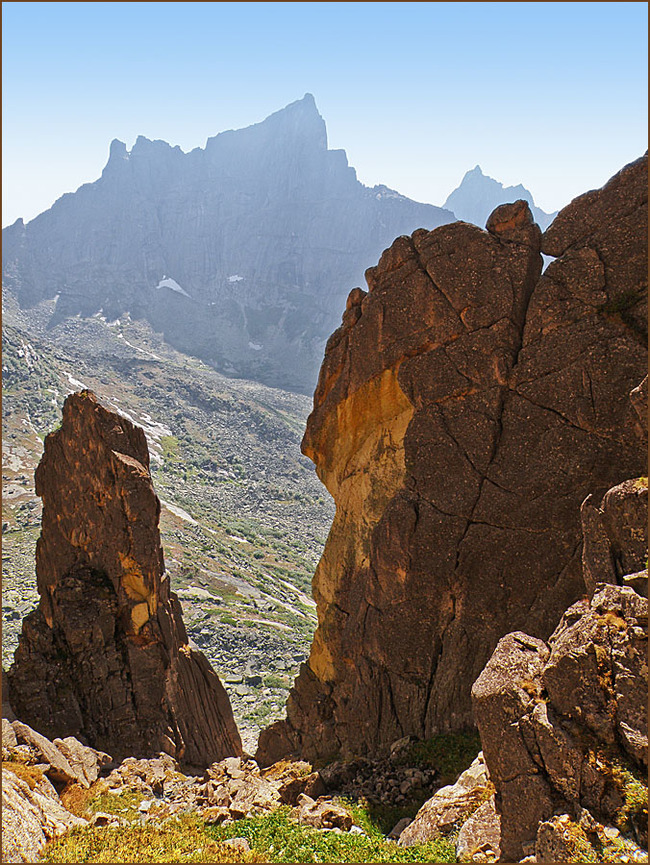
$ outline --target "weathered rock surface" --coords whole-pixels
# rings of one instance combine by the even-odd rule
[[[448,833],[459,824],[463,824],[472,813],[491,796],[493,789],[483,757],[482,752],[467,770],[460,775],[455,784],[446,786],[440,789],[420,808],[412,822],[402,832],[399,839],[400,846],[410,846],[427,842]]]
[[[335,761],[320,769],[319,774],[328,792],[334,796],[343,796],[354,799],[363,799],[372,804],[391,806],[402,806],[409,801],[426,799],[439,785],[436,771],[430,768],[410,766],[407,761],[402,762],[396,754],[397,759],[378,758],[372,759],[364,758],[342,761]]]
[[[456,855],[459,862],[480,861],[486,862],[497,861],[500,857],[500,841],[501,837],[500,816],[496,810],[495,798],[493,794],[489,799],[479,806],[460,828],[456,844]]]
[[[274,810],[282,804],[278,788],[280,784],[274,784],[263,777],[255,761],[238,758],[228,758],[209,767],[206,771],[206,784],[199,790],[206,805],[224,808],[231,819],[240,819],[249,815]]]
[[[582,504],[581,513],[584,542],[582,559],[585,584],[589,593],[593,594],[596,584],[601,583],[625,584],[627,577],[634,577],[634,588],[642,582],[641,572],[645,569],[646,589],[645,593],[647,598],[648,516],[648,481],[646,477],[624,481],[606,492],[604,496],[590,494]]]
[[[14,710],[21,719],[50,738],[74,736],[116,756],[148,756],[165,750],[189,766],[203,767],[224,756],[241,753],[241,744],[226,692],[204,656],[188,646],[179,603],[166,578],[158,528],[160,504],[152,486],[145,433],[123,417],[105,409],[89,391],[70,395],[64,405],[62,427],[47,437],[44,454],[36,473],[36,490],[43,500],[42,532],[38,542],[36,567],[40,604],[26,619],[9,677]]]
[[[346,294],[397,234],[456,221],[451,211],[413,201],[384,186],[366,187],[358,181],[343,150],[328,150],[325,123],[310,94],[249,128],[221,133],[187,154],[163,141],[139,137],[129,153],[122,142],[114,140],[101,178],[64,197],[26,225],[20,220],[3,231],[3,276],[24,307],[58,295],[53,322],[78,313],[87,317],[102,311],[110,320],[128,311],[135,317],[145,317],[173,346],[207,361],[220,371],[311,394],[327,337],[336,325]]]
[[[639,386],[635,388],[631,391],[630,398],[637,415],[642,428],[647,436],[648,430],[648,376],[646,376]]]
[[[645,778],[647,763],[647,600],[628,587],[600,585],[590,604],[583,599],[568,609],[548,643],[518,632],[503,637],[472,690],[476,718],[491,779],[496,788],[496,805],[501,817],[501,846],[503,861],[517,861],[534,847],[539,825],[559,812],[579,817],[583,809],[604,825],[620,820],[635,770],[639,779]],[[641,836],[645,831],[643,825],[633,825]],[[629,814],[629,821],[639,820],[639,814]]]
[[[292,816],[300,823],[320,829],[329,829],[338,828],[344,831],[349,831],[353,823],[352,817],[346,809],[324,798],[314,800],[306,794],[301,794],[298,799],[297,806],[292,812]]]
[[[51,741],[25,724],[14,720],[12,726],[18,745],[27,745],[34,756],[35,762],[48,766],[46,772],[50,779],[63,785],[71,783],[82,783],[86,787],[84,774],[77,767],[73,768],[62,751]]]
[[[645,473],[645,458],[639,446],[640,425],[627,395],[647,371],[643,314],[647,300],[647,158],[625,167],[604,188],[577,199],[558,215],[543,238],[524,201],[496,208],[484,231],[462,222],[398,238],[367,273],[369,293],[357,288],[350,294],[342,326],[330,337],[302,447],[336,501],[336,516],[313,582],[319,620],[310,655],[289,696],[286,719],[262,732],[256,758],[267,764],[292,751],[313,760],[373,753],[404,734],[420,738],[473,725],[470,689],[502,635],[519,629],[547,639],[565,609],[585,592],[581,563],[580,505],[589,493]],[[557,257],[541,276],[541,251]]]
[[[102,769],[113,763],[112,757],[105,753],[84,745],[71,735],[63,739],[55,738],[53,743],[66,759],[77,776],[82,786],[88,787],[96,781]]]
[[[534,848],[534,854],[529,861],[541,863],[560,862],[631,862],[647,863],[648,859],[647,851],[643,850],[633,841],[621,835],[616,827],[599,824],[585,810],[578,821],[567,814],[558,814],[540,824]]]
[[[49,781],[45,778],[32,786],[19,778],[11,770],[2,768],[2,862],[10,863],[35,862],[44,844],[49,840],[77,826],[86,825],[86,821],[73,815],[64,808],[55,790]]]

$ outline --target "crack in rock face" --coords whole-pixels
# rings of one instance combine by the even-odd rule
[[[160,507],[149,473],[149,457],[144,431],[125,418],[104,408],[90,391],[80,391],[65,399],[62,427],[46,437],[44,453],[36,473],[36,491],[43,501],[42,531],[38,542],[36,564],[40,606],[24,620],[22,633],[9,676],[12,706],[21,719],[49,737],[77,736],[116,756],[150,756],[165,751],[189,767],[202,767],[227,756],[241,754],[242,747],[227,694],[205,657],[189,647],[179,602],[166,577],[158,527]]]
[[[517,629],[546,640],[566,608],[586,593],[581,568],[580,504],[588,494],[645,473],[641,426],[627,395],[646,374],[643,322],[647,305],[647,157],[625,167],[600,190],[581,196],[561,211],[543,237],[524,200],[496,208],[484,230],[462,222],[398,238],[366,274],[369,292],[353,289],[340,327],[329,339],[302,447],[336,501],[336,516],[313,582],[319,620],[310,655],[289,695],[286,718],[263,731],[256,758],[264,765],[292,751],[314,761],[376,753],[404,735],[421,737],[474,726],[470,690],[502,635]],[[556,257],[542,274],[542,252]]]

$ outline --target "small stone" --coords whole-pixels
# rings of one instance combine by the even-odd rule
[[[242,852],[248,852],[251,850],[249,842],[245,837],[237,837],[233,838],[227,839],[222,842],[223,846],[227,846]]]
[[[406,827],[412,822],[411,818],[405,817],[400,819],[389,833],[387,837],[394,840],[398,840],[400,836]]]

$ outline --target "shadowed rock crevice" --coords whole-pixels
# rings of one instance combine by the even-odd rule
[[[257,756],[263,763],[295,750],[314,760],[376,752],[402,735],[429,736],[474,725],[469,690],[502,635],[517,628],[547,639],[564,610],[585,592],[580,559],[580,504],[591,491],[644,473],[637,426],[626,394],[644,375],[645,359],[635,328],[602,312],[622,292],[634,292],[640,307],[646,296],[646,159],[628,166],[603,189],[577,199],[553,222],[553,236],[542,238],[524,201],[498,207],[483,230],[461,223],[398,238],[366,274],[369,293],[354,289],[340,328],[329,340],[302,447],[337,502],[336,516],[313,585],[320,618],[311,653],[288,699],[287,719],[263,731]],[[541,250],[558,256],[542,275]],[[575,231],[589,219],[588,236]]]
[[[46,438],[44,454],[36,474],[36,490],[43,500],[42,530],[37,547],[37,576],[40,606],[25,618],[15,661],[9,673],[12,706],[20,718],[49,737],[78,736],[115,756],[150,755],[165,751],[189,766],[202,767],[217,759],[241,753],[241,744],[226,692],[204,656],[189,647],[178,600],[171,590],[165,570],[158,528],[160,502],[154,492],[148,468],[149,458],[144,432],[127,419],[102,407],[90,391],[83,391],[66,399],[61,427]]]

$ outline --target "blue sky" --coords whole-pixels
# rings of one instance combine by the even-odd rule
[[[3,226],[20,217],[31,219],[64,193],[100,176],[112,138],[120,138],[130,149],[139,133],[191,150],[222,130],[248,126],[311,91],[327,124],[330,147],[343,148],[365,184],[384,183],[417,200],[440,204],[475,164],[506,185],[524,183],[544,210],[555,210],[586,189],[597,187],[647,148],[647,5],[643,3],[292,3],[55,3],[3,2]]]

